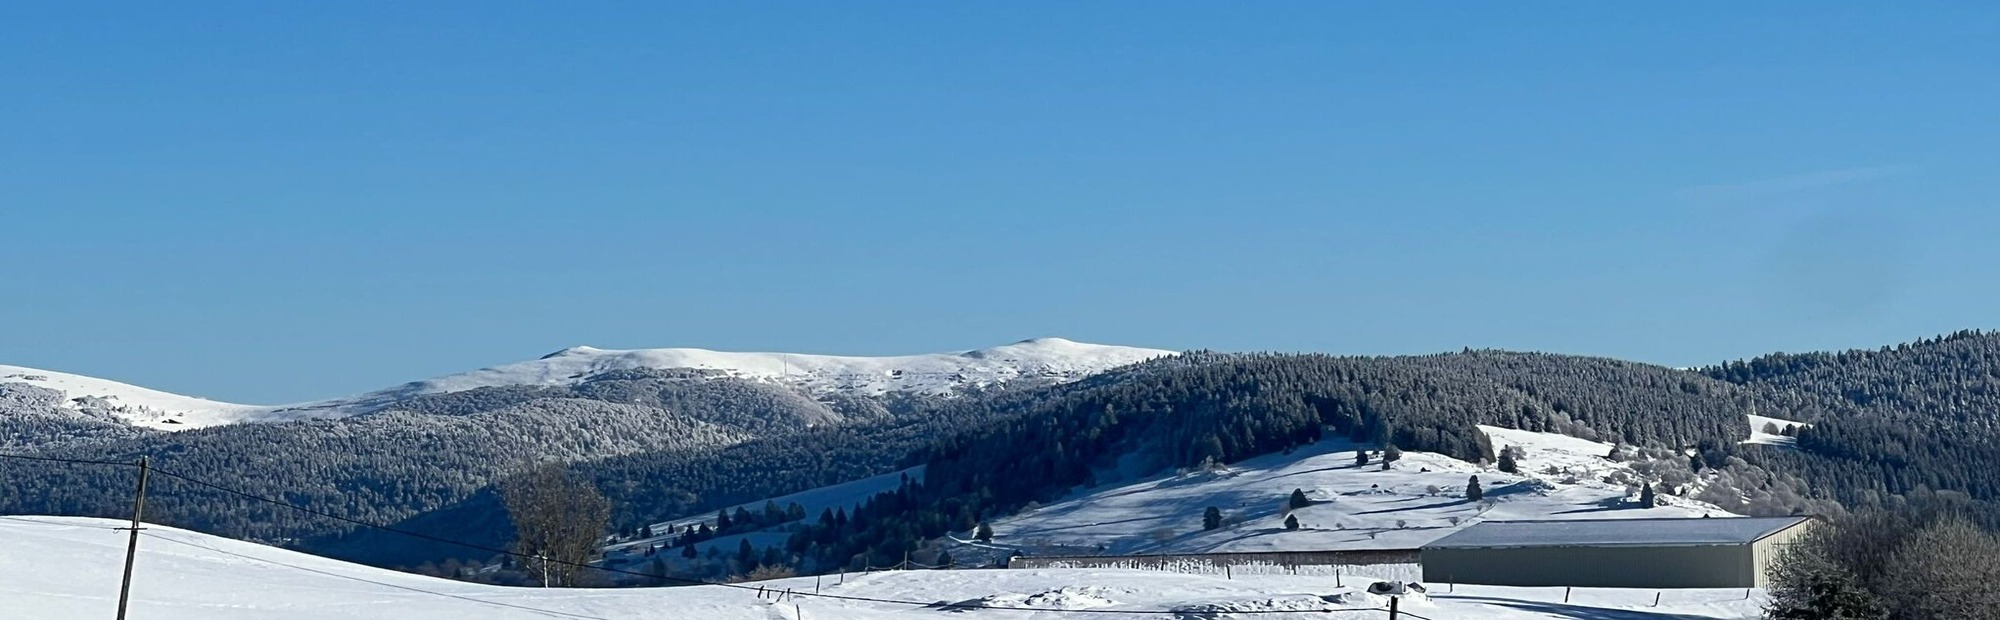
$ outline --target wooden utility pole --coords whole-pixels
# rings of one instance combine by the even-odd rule
[[[126,620],[129,600],[129,594],[136,556],[136,549],[140,535],[146,497],[146,489],[150,471],[149,458],[142,455],[138,462],[137,490],[135,494],[134,507],[129,539],[116,615],[117,620]]]

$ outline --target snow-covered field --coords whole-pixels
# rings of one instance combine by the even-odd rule
[[[92,377],[13,366],[0,366],[0,383],[22,383],[62,391],[74,407],[93,407],[136,425],[167,430],[179,430],[235,423],[338,417],[369,412],[402,398],[488,387],[519,385],[554,386],[573,384],[590,375],[616,370],[684,368],[711,371],[718,375],[794,385],[816,393],[881,394],[891,392],[942,394],[963,387],[982,387],[1023,379],[1071,381],[1117,367],[1175,353],[1163,350],[1081,343],[1059,338],[1042,338],[977,350],[909,356],[873,357],[724,352],[687,348],[620,350],[574,347],[537,359],[415,382],[347,398],[279,406],[246,405],[178,395]]]
[[[1497,450],[1516,445],[1524,452],[1517,475],[1431,453],[1408,452],[1385,472],[1378,458],[1365,466],[1356,466],[1356,445],[1333,439],[1286,454],[1265,455],[1210,471],[1198,471],[1082,490],[1067,499],[995,521],[995,543],[1031,553],[1192,553],[1415,548],[1480,520],[1734,516],[1714,506],[1663,494],[1657,508],[1640,508],[1625,483],[1605,481],[1632,474],[1626,464],[1606,459],[1613,446],[1560,435],[1481,426]],[[1300,520],[1300,530],[1285,530],[1286,502],[1293,489],[1301,489],[1314,504],[1292,512]],[[1225,528],[1203,531],[1203,511],[1211,505],[1225,513]],[[1486,494],[1482,501],[1467,500],[1464,489],[1472,475],[1477,475]]]
[[[1161,611],[1118,616],[1142,618],[1381,618],[1384,598],[1356,591],[1354,580],[1339,588],[1325,577],[1278,575],[1224,577],[1121,570],[993,570],[884,572],[825,579],[821,593],[846,597],[1022,609],[946,610],[939,606],[801,596],[781,601],[753,590],[717,586],[608,590],[512,588],[463,583],[387,571],[164,527],[152,527],[142,539],[132,592],[131,617],[149,620],[530,619],[630,620],[664,618],[716,620],[949,618],[965,612],[975,617],[1036,619],[1099,618],[1105,614],[1064,610]],[[0,517],[0,620],[37,620],[110,617],[115,606],[126,535],[113,520],[45,517]],[[1620,619],[1756,618],[1763,594],[1741,590],[1675,590],[1579,589],[1565,602],[1563,589],[1457,586],[1402,600],[1401,610],[1430,620],[1587,618]],[[755,583],[771,590],[813,591],[814,577]],[[1229,614],[1233,611],[1296,610],[1300,613]]]
[[[1767,424],[1782,429],[1788,426],[1810,427],[1810,424],[1752,414],[1747,416],[1751,431],[1751,437],[1741,443],[1786,446],[1794,446],[1798,442],[1796,437],[1770,433],[1764,430]]]

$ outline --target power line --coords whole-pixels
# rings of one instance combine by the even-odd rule
[[[122,528],[46,521],[15,516],[0,516],[0,520],[12,521],[42,525],[69,527],[73,527],[111,531],[126,531],[127,528]]]
[[[1059,608],[997,606],[974,602],[921,601],[821,593],[778,591],[769,588],[651,574],[543,557],[411,531],[368,521],[346,517],[212,483],[186,475],[155,467],[150,470],[157,474],[220,492],[337,521],[412,537],[512,557],[688,585],[704,585],[758,592],[761,596],[769,594],[782,594],[789,597],[812,597],[829,600],[911,606],[944,610],[971,610],[982,609],[1030,612],[1050,612],[1072,614],[1139,615],[1180,614],[1188,610],[1065,609]],[[1382,608],[1351,608],[1312,610],[1246,610],[1221,612],[1236,614],[1267,614],[1288,613],[1390,611]],[[130,463],[0,455],[65,463],[134,466]],[[392,584],[379,585],[422,591]],[[348,576],[332,574],[337,577],[368,581]],[[1429,620],[1410,614],[1420,620]]]
[[[282,500],[266,497],[222,486],[170,471],[153,468],[154,473],[240,497],[365,527],[486,552],[574,567],[691,585],[706,585],[757,592],[761,594],[783,594],[790,597],[813,597],[832,600],[911,606],[944,610],[967,610],[982,609],[1036,612],[1143,615],[1184,613],[1178,610],[1143,610],[1075,609],[995,606],[982,603],[923,601],[804,592],[779,592],[769,588],[658,575],[543,557],[420,533],[362,520],[335,515]],[[1226,613],[1253,614],[1298,613],[1302,610],[1243,610]],[[1324,612],[1367,611],[1388,611],[1387,609],[1356,608],[1344,609],[1310,610]]]
[[[0,458],[35,461],[74,464],[82,464],[136,467],[136,462],[125,462],[45,457],[15,454],[0,454]]]
[[[223,550],[214,547],[153,534],[145,533],[146,537],[205,550],[230,556],[284,567],[311,573],[391,588],[453,599],[544,614],[549,616],[571,618],[579,620],[611,620],[606,618],[545,609],[522,605],[488,600],[441,592],[336,573]]]

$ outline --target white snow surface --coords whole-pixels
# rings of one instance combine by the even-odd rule
[[[1518,445],[1524,453],[1517,475],[1431,453],[1408,451],[1385,472],[1378,456],[1366,466],[1355,466],[1356,446],[1344,440],[1328,440],[1285,454],[1265,455],[1213,470],[1179,473],[1079,490],[1063,500],[994,521],[994,543],[1032,555],[1200,553],[1415,548],[1482,520],[1581,519],[1735,516],[1715,506],[1664,494],[1655,508],[1638,508],[1636,494],[1622,481],[1605,481],[1633,475],[1627,465],[1607,459],[1611,445],[1561,435],[1482,426],[1496,450]],[[1313,505],[1294,511],[1302,527],[1292,532],[1284,528],[1287,498],[1294,489],[1302,490]],[[1213,505],[1225,514],[1225,527],[1212,531],[1202,530],[1202,513]],[[1477,474],[1484,491],[1484,501],[1467,501],[1464,487]]]
[[[1794,446],[1798,443],[1796,437],[1767,433],[1763,429],[1767,424],[1774,425],[1781,429],[1788,426],[1810,427],[1811,424],[1751,414],[1747,416],[1751,431],[1750,437],[1740,443],[1782,446]]]
[[[875,394],[902,392],[941,394],[966,386],[987,386],[1023,378],[1042,378],[1058,381],[1078,379],[1116,367],[1171,355],[1172,351],[1082,343],[1059,338],[1039,338],[995,347],[959,352],[887,357],[862,357],[775,353],[740,353],[688,348],[621,350],[574,347],[538,359],[427,380],[384,391],[396,395],[453,392],[492,386],[525,385],[564,386],[596,373],[634,368],[683,368],[714,371],[726,376],[789,383],[812,391]]]
[[[150,620],[533,619],[633,620],[659,618],[700,618],[707,620],[835,619],[876,620],[955,617],[957,613],[908,604],[798,596],[780,603],[753,590],[715,586],[639,589],[569,589],[513,588],[464,583],[388,571],[161,526],[150,526],[140,544],[132,588],[131,617]],[[1351,574],[1342,588],[1319,576],[1261,575],[1213,576],[1110,569],[884,571],[824,580],[822,592],[834,595],[919,602],[972,603],[1025,610],[992,609],[962,612],[979,617],[1037,619],[1100,618],[1104,615],[1063,610],[1163,610],[1171,613],[1129,615],[1134,618],[1235,617],[1230,611],[1296,610],[1301,613],[1261,613],[1249,618],[1331,618],[1325,611],[1376,609],[1387,599],[1355,590],[1367,581]],[[0,620],[110,617],[115,607],[126,534],[118,521],[59,517],[0,517]],[[1698,589],[1690,590],[1576,589],[1565,603],[1563,588],[1521,588],[1460,585],[1402,599],[1401,609],[1433,620],[1594,618],[1611,619],[1682,618],[1755,619],[1765,598],[1761,591]],[[809,577],[757,583],[769,589],[811,593],[816,579]],[[1338,617],[1373,618],[1381,613],[1356,611]]]
[[[195,428],[258,418],[270,412],[275,408],[224,402],[164,392],[94,377],[15,366],[0,365],[0,383],[19,383],[63,392],[67,399],[66,406],[77,409],[101,409],[134,424],[159,428]]]
[[[725,352],[688,348],[621,350],[573,347],[537,359],[419,381],[352,397],[279,406],[236,404],[168,393],[92,377],[13,366],[0,366],[0,383],[24,383],[62,391],[78,409],[86,405],[75,399],[98,398],[108,412],[136,425],[171,431],[233,423],[340,417],[373,411],[400,398],[502,386],[557,386],[573,384],[590,375],[614,370],[682,368],[713,371],[716,375],[791,384],[815,393],[849,393],[877,395],[893,392],[945,394],[964,387],[984,387],[1022,379],[1070,381],[1118,367],[1176,353],[1164,350],[1082,343],[1059,338],[1040,338],[984,349],[946,353],[884,357]]]

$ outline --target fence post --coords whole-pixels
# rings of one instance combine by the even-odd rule
[[[1398,604],[1401,597],[1392,596],[1389,605],[1389,616],[1390,620],[1398,620],[1399,615]]]
[[[823,575],[815,575],[815,594],[819,594],[823,578]]]
[[[1663,591],[1657,591],[1655,601],[1652,606],[1654,607],[1658,607],[1661,601],[1661,598],[1663,594]]]
[[[1231,573],[1231,566],[1225,563],[1225,578],[1233,580],[1233,576]]]
[[[1563,602],[1566,603],[1570,602],[1572,587],[1566,586],[1565,589],[1565,593]]]

